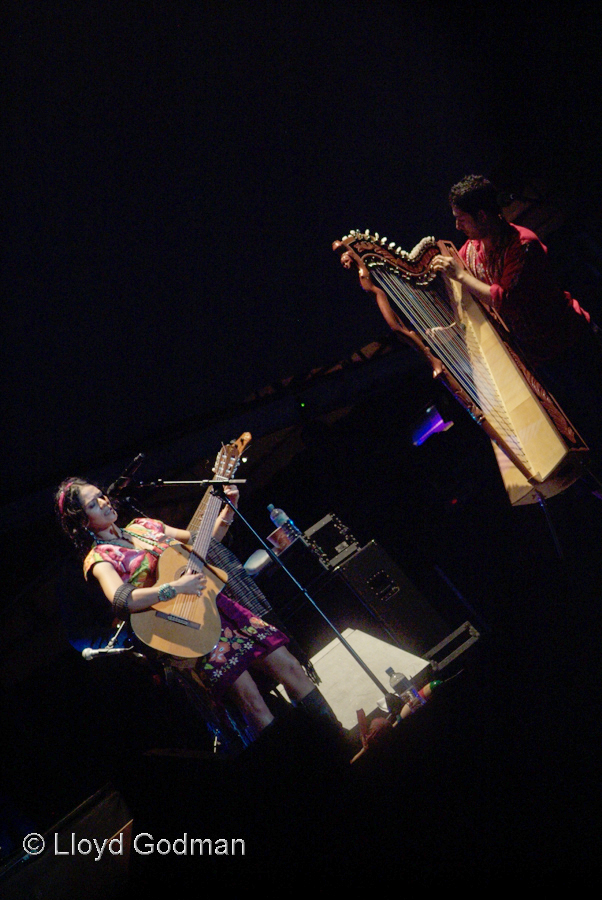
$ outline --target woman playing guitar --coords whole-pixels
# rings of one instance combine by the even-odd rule
[[[134,618],[138,613],[167,605],[180,595],[201,596],[208,580],[203,572],[185,572],[171,582],[157,583],[157,572],[162,554],[173,547],[192,544],[194,536],[187,531],[175,528],[153,519],[135,519],[123,528],[117,525],[118,513],[111,500],[100,487],[81,478],[74,477],[64,480],[55,496],[56,511],[62,527],[83,557],[85,578],[91,574],[97,579],[116,616],[122,619]],[[215,700],[232,699],[250,725],[258,734],[271,724],[274,718],[252,676],[250,669],[259,669],[284,686],[290,699],[310,714],[336,722],[334,714],[299,662],[287,649],[288,637],[227,596],[227,587],[216,598],[219,615],[218,640],[211,650],[192,663],[208,685]],[[225,503],[215,522],[212,536],[221,541],[231,521],[231,507]],[[235,506],[238,500],[238,491],[233,485],[225,485],[223,489]]]

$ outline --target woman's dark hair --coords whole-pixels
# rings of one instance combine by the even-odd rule
[[[87,527],[88,517],[81,504],[80,489],[92,482],[80,477],[73,477],[64,480],[55,493],[55,510],[61,527],[74,544],[80,554],[85,556],[94,542],[92,534]]]
[[[474,217],[482,210],[489,214],[500,215],[501,209],[498,199],[498,192],[492,183],[483,176],[471,175],[463,179],[451,188],[449,195],[449,201],[451,205]]]

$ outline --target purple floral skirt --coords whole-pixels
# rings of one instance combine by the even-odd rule
[[[222,628],[219,642],[210,653],[198,660],[196,669],[210,689],[214,698],[219,698],[253,662],[266,656],[279,647],[289,643],[289,637],[222,593],[217,597],[217,606],[220,613]]]

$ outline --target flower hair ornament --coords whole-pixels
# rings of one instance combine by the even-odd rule
[[[68,491],[73,485],[76,482],[72,481],[68,481],[64,486],[59,496],[57,504],[59,511],[62,516],[63,510],[65,498]]]

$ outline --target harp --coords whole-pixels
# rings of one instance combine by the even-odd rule
[[[433,375],[443,383],[490,437],[503,481],[512,506],[539,502],[564,490],[579,477],[577,461],[581,462],[589,449],[554,399],[537,380],[514,347],[502,321],[486,309],[459,283],[431,270],[430,265],[436,255],[453,255],[463,264],[453,244],[428,237],[423,239],[410,253],[376,234],[353,232],[334,243],[333,250],[341,251],[341,262],[347,268],[357,268],[362,288],[373,293],[381,313],[391,328],[425,355],[433,370]]]

